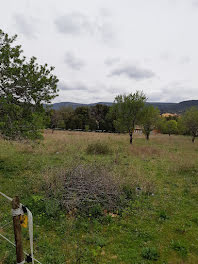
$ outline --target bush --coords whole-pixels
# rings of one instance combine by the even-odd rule
[[[62,207],[71,213],[79,212],[86,215],[96,217],[101,216],[104,212],[105,209],[109,212],[116,212],[120,209],[121,205],[121,197],[123,194],[120,185],[112,176],[107,169],[101,166],[93,165],[89,166],[80,164],[70,169],[66,170],[62,170],[45,178],[45,187],[47,195],[52,198],[57,199]]]
[[[172,249],[173,249],[179,253],[182,257],[186,257],[188,253],[188,251],[186,247],[179,241],[172,241],[171,244]]]
[[[142,257],[149,260],[156,260],[154,261],[158,260],[159,256],[159,254],[156,248],[154,247],[149,248],[151,247],[145,247],[147,248],[143,248],[142,251]]]
[[[99,142],[95,142],[97,143],[92,143],[88,145],[87,150],[86,149],[87,154],[91,154],[98,155],[103,154],[103,155],[111,153],[111,151],[107,144]]]

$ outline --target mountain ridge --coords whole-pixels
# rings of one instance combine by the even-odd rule
[[[147,104],[150,104],[156,107],[158,107],[161,113],[169,112],[170,113],[178,113],[178,114],[183,112],[187,109],[193,106],[197,106],[198,108],[198,100],[188,100],[177,103],[157,102],[147,102]],[[110,102],[100,102],[87,104],[71,102],[61,102],[59,103],[55,103],[48,106],[51,106],[53,110],[58,110],[62,107],[71,107],[74,109],[81,106],[88,106],[86,107],[94,106],[98,104],[101,104],[110,106],[114,103]]]

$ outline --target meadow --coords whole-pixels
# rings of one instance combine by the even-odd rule
[[[0,190],[11,197],[18,195],[23,203],[32,211],[34,218],[34,238],[35,256],[42,264],[83,263],[97,263],[103,264],[110,263],[145,264],[149,263],[172,264],[193,264],[198,263],[198,140],[193,145],[190,137],[186,136],[151,135],[150,141],[146,141],[143,135],[135,135],[134,144],[129,145],[129,136],[125,134],[114,134],[87,132],[55,131],[45,130],[43,141],[34,143],[24,142],[16,142],[0,140]],[[66,210],[58,201],[64,198],[60,193],[55,196],[59,182],[59,178],[63,179],[64,171],[71,170],[80,166],[86,168],[92,167],[104,174],[105,181],[109,174],[125,191],[126,201],[121,210],[113,211],[107,210],[101,211],[96,207],[94,212],[83,213],[77,210]],[[10,203],[0,196],[0,232],[13,241],[13,234],[12,225],[4,226],[11,220],[10,213]],[[0,238],[0,264],[8,264],[15,263],[15,249],[5,241]],[[29,252],[27,230],[23,229],[24,249]],[[98,144],[96,151],[92,151],[94,144]],[[97,151],[102,146],[101,151]]]

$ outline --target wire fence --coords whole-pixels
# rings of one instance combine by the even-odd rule
[[[12,198],[1,192],[0,193],[0,202],[1,206],[0,215],[0,239],[4,240],[8,243],[14,247],[16,247],[14,234],[13,229],[13,224],[11,210],[11,204]],[[26,260],[31,263],[38,262],[36,263],[42,264],[41,262],[34,258],[33,253],[33,219],[31,211],[27,208],[23,207],[27,210],[28,220],[28,228],[29,238],[30,244],[25,243],[24,246],[26,250],[23,251],[26,256],[27,256]],[[25,251],[29,251],[30,249],[31,253],[29,254]],[[25,263],[25,260],[24,262],[21,263]]]

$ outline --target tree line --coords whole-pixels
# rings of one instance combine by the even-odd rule
[[[47,127],[52,129],[53,132],[56,129],[76,130],[91,131],[114,132],[122,132],[129,133],[130,138],[130,142],[132,145],[134,132],[137,126],[140,128],[145,135],[146,139],[149,140],[150,134],[153,130],[159,133],[167,134],[170,136],[173,134],[188,135],[192,135],[192,143],[198,135],[198,109],[195,107],[190,108],[181,116],[174,115],[162,116],[158,108],[146,103],[146,95],[142,92],[138,91],[127,95],[120,95],[116,97],[112,106],[110,106],[99,104],[90,107],[84,106],[79,107],[74,110],[72,107],[63,107],[58,110],[54,110],[52,109],[47,112],[49,118],[49,122]]]
[[[152,130],[156,129],[163,133],[174,134],[191,134],[193,143],[198,135],[198,109],[194,107],[190,109],[180,118],[173,120],[168,120],[160,116],[159,109],[151,105],[146,104],[147,99],[145,94],[140,91],[126,95],[119,95],[115,97],[114,103],[111,107],[99,104],[91,107],[79,107],[74,110],[71,108],[62,108],[57,111],[44,107],[44,104],[48,104],[58,95],[58,91],[57,87],[58,79],[53,73],[54,67],[49,67],[47,64],[39,65],[36,58],[32,57],[27,60],[20,45],[15,45],[17,35],[10,37],[0,29],[0,134],[3,138],[16,140],[27,139],[35,140],[34,139],[42,138],[42,129],[49,127],[53,129],[57,128],[66,129],[79,129],[87,131],[98,130],[113,132],[128,132],[130,139],[132,145],[134,132],[137,125],[141,126],[143,132],[148,140]]]

